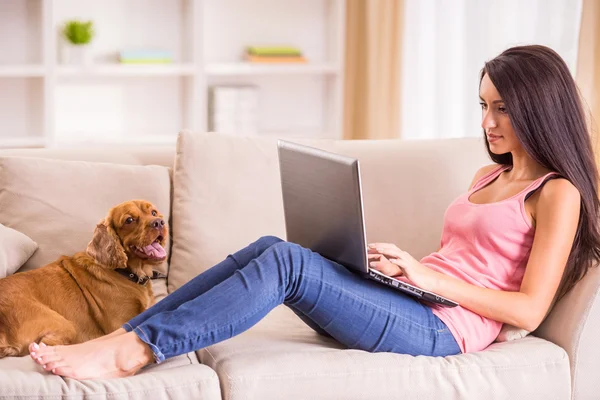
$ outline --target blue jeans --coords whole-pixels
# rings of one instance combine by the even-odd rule
[[[289,307],[317,332],[330,336],[349,348],[375,352],[389,352],[414,355],[441,356],[459,354],[460,349],[446,325],[432,313],[431,308],[408,296],[352,272],[346,268],[298,245],[268,235],[230,256],[220,263],[196,277],[155,305],[134,318],[122,327],[127,331],[132,331],[153,350],[156,362],[162,362],[167,358],[204,348],[237,335],[252,327],[278,305],[283,304]]]

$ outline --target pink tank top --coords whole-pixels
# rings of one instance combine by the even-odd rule
[[[478,180],[470,191],[456,199],[446,210],[441,240],[441,249],[421,259],[421,263],[443,273],[477,286],[504,291],[519,291],[532,246],[535,229],[531,224],[525,211],[524,203],[529,194],[535,191],[556,173],[552,172],[534,181],[518,194],[501,201],[485,204],[473,204],[469,199],[472,194],[489,184],[511,166],[499,166]],[[501,329],[502,323],[481,316],[461,306],[450,308],[433,305],[432,310],[449,328],[463,353],[483,350],[495,340]]]

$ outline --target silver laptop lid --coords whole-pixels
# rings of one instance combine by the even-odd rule
[[[317,252],[323,256],[355,270],[368,273],[368,263],[359,164],[356,159],[286,141],[280,140],[278,144],[279,159],[287,240]]]

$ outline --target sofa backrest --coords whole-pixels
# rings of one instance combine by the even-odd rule
[[[171,194],[171,176],[174,154],[174,148],[155,148],[142,149],[116,148],[94,149],[25,149],[0,151],[0,223],[23,233],[38,243],[39,248],[19,271],[25,271],[45,265],[55,260],[61,255],[70,255],[83,250],[92,237],[96,224],[105,217],[110,207],[130,199],[143,199],[153,202],[166,218],[170,218]],[[156,267],[159,272],[166,273],[169,267],[166,262]]]
[[[173,246],[170,270],[169,289],[174,290],[199,273],[209,268],[231,253],[264,235],[285,236],[285,229],[277,151],[277,138],[240,137],[217,134],[197,134],[185,132],[180,134],[173,178]],[[360,160],[367,234],[367,240],[393,242],[417,258],[439,249],[443,218],[446,207],[457,197],[466,191],[476,171],[482,166],[490,163],[482,139],[451,139],[442,141],[403,141],[397,140],[361,141],[299,140],[294,141],[355,157]]]
[[[76,147],[70,148],[48,148],[0,149],[0,157],[8,156],[33,157],[64,160],[112,163],[116,164],[139,165],[158,165],[172,168],[174,163],[175,151],[175,146],[145,146],[141,147],[129,146],[108,147],[90,148],[89,147],[81,148]]]

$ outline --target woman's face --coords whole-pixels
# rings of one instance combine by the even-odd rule
[[[480,85],[480,102],[482,110],[482,121],[481,125],[486,134],[486,138],[489,144],[490,151],[496,154],[505,154],[521,148],[520,142],[516,136],[511,123],[510,118],[506,111],[504,103],[497,90],[487,74],[485,74]]]

